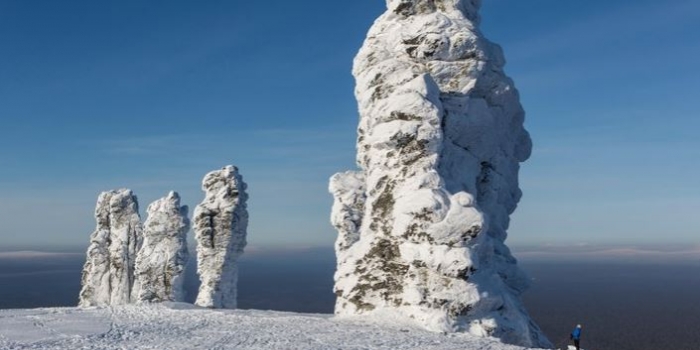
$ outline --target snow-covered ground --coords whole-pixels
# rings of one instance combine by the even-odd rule
[[[305,314],[251,310],[208,310],[181,303],[168,303],[148,305],[124,305],[105,308],[55,308],[12,310],[0,310],[0,349],[216,349],[436,349],[521,350],[525,348],[502,344],[493,338],[476,338],[467,334],[447,334],[433,333],[387,319],[336,318],[331,315]]]

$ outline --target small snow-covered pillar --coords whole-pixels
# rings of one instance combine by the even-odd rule
[[[87,250],[87,258],[83,269],[81,282],[82,286],[79,297],[79,306],[101,306],[133,303],[132,293],[134,286],[134,270],[136,255],[141,246],[142,236],[142,229],[138,209],[138,200],[129,188],[104,192],[99,195],[95,211],[97,226],[90,238],[90,244]]]
[[[237,308],[237,288],[238,270],[237,261],[239,257],[243,253],[246,242],[248,218],[246,185],[236,167],[229,165],[220,170],[208,173],[204,178],[202,188],[205,193],[205,199],[196,207],[193,218],[195,235],[197,242],[197,254],[198,264],[197,269],[201,282],[199,292],[195,303],[199,306],[213,308]]]
[[[138,289],[134,293],[138,302],[184,301],[183,283],[184,279],[184,271],[189,255],[187,246],[186,235],[190,228],[190,222],[188,218],[188,206],[180,206],[180,195],[176,192],[171,192],[165,197],[157,200],[149,205],[143,233],[144,239],[136,260],[135,273]]]

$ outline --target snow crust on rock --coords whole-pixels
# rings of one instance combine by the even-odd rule
[[[95,211],[96,227],[90,238],[90,243],[87,250],[87,258],[82,272],[81,287],[79,299],[79,306],[101,306],[132,303],[136,298],[132,294],[135,289],[134,270],[136,255],[141,246],[142,238],[142,228],[138,211],[138,199],[129,189],[120,189],[100,193],[98,198]]]
[[[208,173],[204,178],[202,188],[205,193],[205,198],[202,203],[197,206],[194,212],[194,229],[197,242],[198,273],[201,281],[199,292],[195,304],[199,306],[211,308],[237,308],[237,287],[238,271],[237,260],[244,250],[246,243],[248,215],[246,202],[248,198],[246,191],[247,186],[235,166],[228,165],[221,170]]]
[[[136,259],[135,270],[135,278],[140,289],[135,292],[137,302],[184,301],[184,293],[183,289],[184,271],[189,256],[186,239],[190,226],[190,222],[188,218],[188,207],[180,205],[180,195],[176,192],[171,192],[165,197],[157,200],[149,205],[143,232],[143,243]]]
[[[522,195],[518,185],[519,163],[530,157],[531,139],[523,126],[524,112],[513,82],[502,72],[505,61],[500,47],[486,40],[478,29],[480,0],[387,0],[388,10],[375,22],[354,62],[355,91],[360,113],[357,146],[357,161],[361,171],[336,174],[331,179],[329,189],[334,198],[331,220],[339,233],[336,243],[338,266],[335,277],[336,315],[392,314],[413,320],[429,330],[443,332],[467,332],[479,336],[494,336],[512,344],[547,347],[551,345],[526,312],[519,297],[529,284],[505,244],[510,216]]]
[[[108,308],[61,308],[0,310],[0,349],[27,349],[42,350],[77,349],[122,350],[152,349],[185,350],[199,349],[312,350],[342,349],[447,350],[479,349],[484,350],[525,350],[520,347],[506,345],[492,338],[479,338],[466,334],[444,334],[430,332],[389,320],[359,320],[334,318],[329,315],[317,315],[255,310],[208,310],[181,303],[163,303],[157,304],[122,305]]]

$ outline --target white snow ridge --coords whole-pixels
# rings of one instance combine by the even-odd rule
[[[90,238],[86,261],[82,274],[82,288],[80,292],[79,301],[79,306],[102,306],[124,304],[133,302],[134,278],[134,267],[137,253],[140,247],[142,239],[142,229],[138,212],[138,202],[136,197],[129,188],[104,192],[99,195],[95,211],[97,226]]]
[[[134,293],[138,302],[184,301],[183,283],[184,279],[184,270],[189,256],[186,241],[186,235],[190,227],[190,222],[188,218],[188,206],[180,206],[180,198],[177,192],[170,192],[167,196],[152,203],[147,209],[148,216],[144,226],[144,234],[143,244],[136,259],[135,276],[139,290]]]
[[[504,58],[500,48],[483,37],[478,29],[480,0],[387,0],[388,10],[375,22],[354,62],[355,90],[361,117],[358,129],[357,158],[360,171],[337,174],[332,177],[329,188],[335,199],[331,221],[339,232],[336,248],[338,267],[335,277],[336,315],[388,315],[413,321],[429,330],[443,332],[467,332],[481,337],[494,336],[507,343],[532,347],[552,347],[550,343],[526,313],[519,297],[529,284],[504,242],[511,215],[521,196],[518,180],[519,163],[527,159],[531,151],[531,139],[523,126],[524,113],[512,81],[503,72]]]
[[[246,185],[235,166],[226,166],[221,170],[208,173],[204,178],[202,188],[205,193],[205,198],[202,203],[197,206],[194,213],[194,228],[197,245],[198,271],[201,283],[195,305],[211,308],[237,308],[237,283],[238,273],[237,260],[242,253],[246,244],[247,227],[248,221]]]

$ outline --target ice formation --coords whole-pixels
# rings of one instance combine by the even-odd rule
[[[336,315],[389,314],[414,321],[432,331],[465,332],[480,336],[493,336],[512,344],[547,347],[551,345],[525,311],[519,296],[528,287],[528,280],[504,243],[510,216],[521,197],[518,181],[519,163],[530,157],[531,139],[523,126],[524,113],[512,81],[503,73],[504,59],[501,48],[484,38],[478,28],[480,0],[387,0],[388,10],[375,22],[354,62],[355,90],[360,112],[357,147],[357,161],[361,171],[336,174],[331,179],[329,189],[335,198],[331,219],[339,234],[336,244],[338,267],[335,277]]]
[[[177,192],[171,192],[165,197],[157,200],[149,205],[143,231],[143,243],[136,259],[135,276],[139,290],[135,291],[136,301],[143,302],[184,301],[183,283],[184,271],[188,258],[188,251],[186,241],[186,235],[190,227],[188,216],[188,206],[180,206],[180,198]]]
[[[204,178],[202,188],[205,193],[205,198],[202,203],[197,206],[194,212],[194,229],[197,242],[198,273],[201,281],[199,292],[196,301],[196,305],[212,308],[236,308],[237,298],[238,258],[243,252],[246,243],[247,227],[248,221],[246,185],[235,166],[226,166],[221,170],[208,173]]]
[[[134,279],[134,267],[137,253],[140,247],[142,239],[142,229],[138,209],[137,197],[128,188],[100,193],[94,214],[98,225],[91,236],[81,280],[82,286],[79,297],[79,306],[100,306],[126,304],[134,301],[133,291],[137,289]]]

